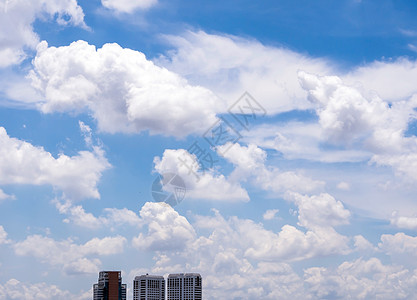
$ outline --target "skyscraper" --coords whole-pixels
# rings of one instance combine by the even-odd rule
[[[202,279],[200,274],[194,273],[183,273],[179,274],[169,274],[167,281],[167,300],[202,300]]]
[[[93,294],[94,292],[93,300],[126,300],[126,284],[122,284],[122,279],[120,271],[101,271],[99,274],[98,283],[93,285]]]
[[[165,300],[165,281],[164,277],[160,276],[154,276],[146,274],[147,275],[136,276],[133,282],[133,300]]]

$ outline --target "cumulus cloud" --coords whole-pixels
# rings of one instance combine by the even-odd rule
[[[348,238],[339,234],[331,227],[317,227],[311,230],[304,232],[291,225],[285,225],[277,232],[265,229],[262,224],[258,224],[249,219],[240,219],[236,217],[225,219],[219,212],[215,210],[215,215],[211,217],[200,216],[196,218],[196,222],[195,226],[198,228],[210,229],[212,234],[207,238],[199,237],[191,247],[197,247],[199,251],[203,251],[203,247],[208,247],[205,251],[211,250],[211,255],[222,252],[227,249],[234,253],[238,253],[242,257],[260,260],[289,261],[296,261],[318,256],[324,256],[332,254],[344,254],[349,253]]]
[[[280,171],[278,168],[266,166],[266,160],[267,156],[266,152],[254,144],[250,144],[247,146],[243,146],[237,143],[233,145],[229,143],[218,147],[218,153],[224,153],[224,158],[237,167],[235,169],[230,176],[234,180],[245,180],[252,179],[255,185],[265,190],[280,193],[284,193],[288,190],[303,192],[310,192],[322,189],[324,182],[313,180],[299,173],[291,171]]]
[[[224,175],[216,173],[213,169],[203,170],[196,156],[183,149],[166,149],[163,154],[162,158],[158,157],[154,157],[154,168],[159,174],[170,173],[178,174],[184,181],[187,189],[187,198],[226,201],[248,201],[249,197],[246,190],[242,188],[238,182],[232,181],[225,177]]]
[[[185,217],[179,215],[171,206],[158,203],[147,202],[142,208],[140,212],[140,215],[148,230],[145,234],[141,233],[136,237],[132,241],[133,246],[139,249],[148,250],[180,250],[187,246],[185,245],[194,239],[196,234],[194,229]]]
[[[147,9],[157,4],[159,0],[101,0],[102,5],[107,8],[115,11],[119,13],[131,13],[135,11],[136,10],[143,9]]]
[[[317,226],[335,226],[349,223],[350,212],[344,208],[343,204],[332,196],[326,193],[323,193],[319,195],[308,196],[299,194],[299,193],[290,192],[286,194],[286,198],[296,204],[298,208],[299,225],[308,228],[313,228]]]
[[[417,256],[417,237],[413,237],[401,232],[394,235],[388,234],[383,234],[381,237],[381,241],[378,246],[386,253],[391,255],[400,254],[409,254],[413,256]]]
[[[276,214],[280,211],[277,209],[270,209],[266,211],[263,215],[263,219],[266,220],[271,220],[275,218],[276,218]]]
[[[349,262],[344,262],[335,269],[329,269],[322,267],[317,267],[309,268],[304,271],[304,281],[307,285],[310,297],[314,299],[394,299],[411,299],[414,293],[413,290],[417,287],[416,282],[417,270],[411,271],[399,266],[385,265],[377,258],[371,258],[367,260],[360,259]]]
[[[9,136],[4,128],[0,126],[0,184],[14,184],[51,185],[55,188],[63,192],[65,198],[69,199],[94,198],[99,198],[99,193],[97,189],[97,184],[103,172],[111,166],[104,155],[104,151],[98,147],[94,147],[93,152],[85,151],[81,151],[75,156],[70,157],[62,153],[56,158],[42,148],[29,143]]]
[[[416,230],[417,228],[417,217],[414,217],[402,216],[396,211],[394,211],[390,219],[390,223],[395,226],[399,228],[414,230]]]
[[[210,91],[202,87],[189,85],[186,80],[174,73],[157,66],[146,58],[143,53],[128,49],[124,49],[116,44],[106,44],[98,50],[93,46],[81,40],[62,47],[49,47],[45,41],[38,46],[38,51],[33,63],[33,69],[30,75],[34,86],[45,97],[39,106],[44,113],[61,112],[89,112],[96,119],[100,130],[111,133],[120,132],[135,132],[148,131],[152,134],[172,135],[178,137],[184,137],[192,133],[202,133],[216,121],[216,112],[225,110],[225,105]]]
[[[318,105],[316,109],[319,117],[319,122],[331,142],[344,143],[352,145],[356,142],[362,142],[366,141],[371,142],[373,147],[383,149],[388,146],[393,149],[402,147],[401,133],[406,129],[409,118],[412,114],[417,101],[395,103],[391,107],[376,95],[370,96],[368,100],[359,89],[346,85],[338,76],[325,76],[321,77],[303,72],[299,72],[299,76],[301,85],[308,93],[310,101]]]
[[[373,153],[370,162],[380,166],[392,166],[397,174],[405,175],[415,181],[417,177],[415,170],[417,163],[415,152],[417,148],[417,140],[416,136],[406,137],[405,133],[411,120],[416,118],[417,96],[390,104],[384,101],[376,95],[367,95],[358,88],[346,85],[338,76],[325,76],[321,77],[303,72],[299,72],[300,83],[307,92],[310,100],[317,105],[316,110],[319,117],[319,122],[330,143],[339,146],[356,149],[363,149]]]
[[[290,225],[285,225],[278,233],[266,229],[261,225],[249,219],[242,219],[235,217],[224,218],[216,209],[213,216],[195,216],[194,230],[207,233],[203,235],[196,235],[184,241],[181,251],[158,251],[154,257],[155,265],[150,271],[157,273],[166,273],[185,268],[191,272],[200,272],[204,275],[205,293],[206,297],[216,299],[305,299],[309,292],[304,290],[303,280],[292,269],[288,262],[335,254],[345,254],[349,252],[348,239],[338,234],[331,228],[312,230],[305,233]],[[165,237],[163,228],[158,236]],[[164,218],[164,213],[160,213],[160,220]],[[158,204],[152,203],[155,208]]]
[[[86,300],[91,298],[91,291],[83,292],[78,293],[80,294],[72,294],[68,291],[60,289],[57,285],[50,285],[44,282],[34,284],[30,283],[22,282],[14,278],[9,280],[3,284],[0,284],[0,299],[3,300],[21,299],[34,300],[38,299],[41,300],[51,300],[55,299],[76,300]]]
[[[333,267],[315,266],[303,269],[300,274],[293,270],[289,262],[336,254],[347,254],[354,250],[362,254],[382,250],[387,254],[404,253],[415,256],[416,238],[400,234],[383,236],[377,249],[361,235],[353,237],[354,249],[348,249],[349,238],[337,234],[332,227],[316,227],[304,233],[293,226],[285,225],[277,232],[265,229],[262,225],[249,219],[244,219],[233,216],[225,218],[217,210],[213,210],[214,214],[207,216],[195,215],[192,225],[185,218],[178,215],[171,207],[148,202],[142,209],[141,217],[150,225],[155,222],[154,231],[149,231],[141,236],[140,244],[149,246],[146,240],[149,236],[154,246],[156,240],[161,244],[154,256],[155,265],[150,269],[141,269],[131,272],[132,276],[138,272],[167,273],[180,269],[185,269],[191,272],[200,272],[204,277],[204,288],[206,297],[212,299],[373,299],[412,299],[416,288],[417,270],[397,265],[385,264],[375,257],[345,261]],[[324,211],[322,216],[327,216],[329,211],[339,216],[329,223],[334,225],[347,223],[348,214],[334,199],[321,195],[318,198],[308,197],[298,200],[297,205],[308,207],[312,201],[325,201]],[[177,248],[175,243],[171,245],[174,249],[182,251],[172,251],[164,245],[171,243],[170,234],[183,242],[182,246]],[[181,232],[192,232],[185,238]],[[169,223],[171,226],[182,230],[168,228]]]
[[[33,0],[31,1],[17,0],[11,1],[0,1],[0,35],[2,42],[0,46],[0,67],[4,67],[19,63],[27,57],[26,50],[30,49],[34,50],[39,41],[38,35],[34,32],[33,25],[36,19],[50,19],[54,20],[60,25],[71,25],[85,27],[84,18],[84,14],[82,8],[78,5],[76,0],[63,0],[59,1],[49,0]]]
[[[39,235],[31,235],[24,240],[13,245],[14,250],[16,255],[23,256],[32,256],[38,259],[42,262],[55,266],[61,267],[64,272],[68,274],[83,273],[97,273],[102,262],[97,258],[89,258],[92,256],[98,256],[118,254],[123,252],[126,240],[123,236],[110,237],[106,237],[102,239],[94,238],[88,241],[84,244],[76,244],[70,239],[58,241],[51,238]]]
[[[263,230],[257,226],[251,226],[250,231],[246,233],[250,239],[248,247],[245,252],[246,257],[266,260],[295,261],[302,260],[314,257],[326,256],[334,254],[346,254],[350,252],[348,245],[348,238],[338,234],[332,227],[320,227],[304,232],[290,225],[284,225],[279,233],[274,233]],[[247,223],[246,225],[251,225]]]
[[[60,214],[64,214],[68,217],[63,220],[63,222],[68,223],[72,223],[78,226],[90,229],[99,229],[105,227],[110,227],[111,230],[115,230],[116,227],[124,226],[141,227],[142,222],[138,215],[133,211],[126,208],[121,209],[113,208],[104,208],[104,214],[98,217],[95,216],[91,213],[86,212],[81,205],[73,205],[69,202],[65,202],[63,203],[57,200],[53,200],[54,203]]]

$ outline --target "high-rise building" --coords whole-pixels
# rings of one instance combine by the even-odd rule
[[[163,276],[154,276],[146,274],[147,275],[136,276],[133,282],[133,300],[165,300],[165,280]]]
[[[93,285],[93,292],[94,296],[93,297],[94,300],[126,300],[126,284],[122,284],[122,279],[120,271],[101,271],[99,274],[98,283]]]
[[[194,273],[183,273],[179,274],[169,274],[167,281],[167,300],[202,300],[202,279],[200,274]]]

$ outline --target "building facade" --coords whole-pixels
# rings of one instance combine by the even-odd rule
[[[133,282],[133,300],[165,300],[165,280],[163,276],[154,276],[146,274],[147,275],[136,276]]]
[[[93,300],[126,300],[126,284],[122,284],[122,279],[120,271],[101,271],[99,274],[98,283],[93,285]]]
[[[169,274],[167,281],[167,300],[202,300],[202,279],[200,274],[196,273],[182,273],[178,274]]]

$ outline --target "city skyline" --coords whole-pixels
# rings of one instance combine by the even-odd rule
[[[135,277],[133,281],[133,300],[202,300],[203,291],[202,290],[202,276],[198,273],[173,273],[167,275],[167,281],[162,275],[150,275],[147,273]],[[128,285],[122,283],[121,271],[99,271],[98,283],[93,284],[93,300],[127,300],[127,289]]]

